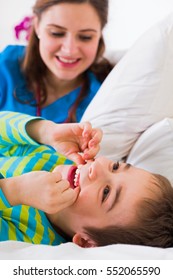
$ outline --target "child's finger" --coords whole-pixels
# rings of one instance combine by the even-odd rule
[[[89,141],[88,146],[89,148],[95,146],[101,142],[103,134],[102,130],[97,128],[98,129],[93,129],[92,132],[92,139]]]
[[[81,149],[83,152],[86,148],[90,148],[97,145],[101,142],[103,134],[101,129],[92,129],[92,130],[89,136],[82,139]]]
[[[62,179],[62,174],[59,172],[54,172],[56,182],[60,182]]]
[[[91,134],[92,128],[91,124],[88,122],[84,122],[82,123],[78,123],[71,125],[73,129],[73,132],[76,136],[81,137],[81,136],[85,138],[86,137],[87,137]]]
[[[92,131],[92,127],[91,123],[87,122],[83,123],[81,123],[81,127],[83,128],[82,136],[85,138],[89,137]]]
[[[62,202],[62,207],[64,208],[68,207],[73,204],[76,200],[79,194],[80,190],[80,188],[79,187],[74,189],[70,188],[66,189],[62,194],[61,196]]]
[[[89,149],[86,149],[83,154],[83,159],[86,160],[92,159],[95,158],[95,157],[98,153],[100,149],[100,146],[98,145]]]
[[[61,196],[61,192],[62,193],[68,189],[70,188],[70,184],[68,180],[61,180],[56,182],[57,186],[57,192],[60,193]]]
[[[85,162],[83,158],[82,153],[73,153],[71,154],[70,154],[69,158],[78,165],[80,164],[84,164]]]
[[[62,180],[62,176],[60,172],[58,170],[58,166],[57,166],[53,169],[52,173],[53,175],[51,176],[54,176],[56,182],[57,182],[61,180]]]

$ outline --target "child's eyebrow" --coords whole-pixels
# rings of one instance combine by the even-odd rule
[[[111,211],[113,209],[117,202],[120,196],[121,192],[121,186],[117,191],[114,198],[112,203],[111,204],[107,212]],[[128,163],[122,168],[125,170],[127,170],[131,168],[133,166],[129,163]]]
[[[124,166],[124,170],[127,170],[133,166],[129,163],[128,163]]]
[[[121,186],[117,191],[112,203],[111,203],[110,207],[109,207],[107,212],[111,211],[114,207],[118,200],[120,196],[121,190]]]

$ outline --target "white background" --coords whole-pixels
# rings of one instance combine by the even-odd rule
[[[166,15],[173,11],[173,0],[110,0],[109,22],[105,30],[105,37],[108,50],[120,50],[129,48],[140,35],[152,25],[156,22],[161,19]],[[8,44],[23,43],[23,40],[19,41],[16,40],[14,34],[14,26],[22,20],[24,16],[30,15],[32,6],[35,0],[0,0],[0,51]]]

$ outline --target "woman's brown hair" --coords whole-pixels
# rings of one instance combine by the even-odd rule
[[[43,62],[40,55],[39,48],[39,40],[35,32],[34,27],[31,28],[31,29],[28,43],[25,56],[22,62],[22,70],[26,78],[27,84],[29,90],[34,92],[34,97],[38,105],[43,105],[47,98],[46,83],[47,67]],[[108,11],[108,0],[37,0],[33,8],[33,12],[39,19],[44,11],[46,11],[50,7],[62,3],[69,3],[71,4],[76,3],[80,4],[85,3],[89,3],[96,11],[100,19],[102,30],[107,23]],[[103,56],[105,49],[105,45],[104,40],[102,35],[99,42],[97,54],[94,62],[88,70],[91,70],[102,83],[106,77],[112,69],[113,65],[106,59]],[[73,107],[73,110],[69,112],[69,122],[76,122],[76,110],[78,106],[87,94],[89,86],[89,80],[87,74],[88,73],[84,73],[84,82],[82,86],[81,91]],[[36,95],[38,84],[38,80],[41,94],[40,100],[37,100],[37,95]],[[16,98],[21,101],[16,94]]]

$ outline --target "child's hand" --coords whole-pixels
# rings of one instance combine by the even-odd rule
[[[93,129],[90,123],[86,122],[87,123],[83,123],[77,124],[78,123],[70,124],[65,124],[59,125],[59,127],[54,132],[52,135],[52,140],[51,138],[52,145],[56,150],[64,155],[78,164],[86,163],[85,162],[86,160],[93,159],[97,154],[100,148],[100,144],[102,137],[102,131],[99,129]]]
[[[55,150],[64,155],[70,159],[78,164],[85,163],[86,160],[93,159],[97,154],[100,148],[100,144],[102,137],[102,130],[93,128],[89,122],[81,123],[56,124],[54,122],[43,120],[35,120],[27,124],[27,132],[32,138],[38,142],[52,146]]]
[[[71,205],[75,202],[79,193],[79,188],[71,189],[68,180],[61,180],[61,174],[58,172],[52,172],[54,173],[43,171],[34,171],[15,177],[1,180],[5,182],[3,183],[2,189],[7,199],[11,205],[25,204],[44,211],[45,212],[50,214],[54,214]]]

